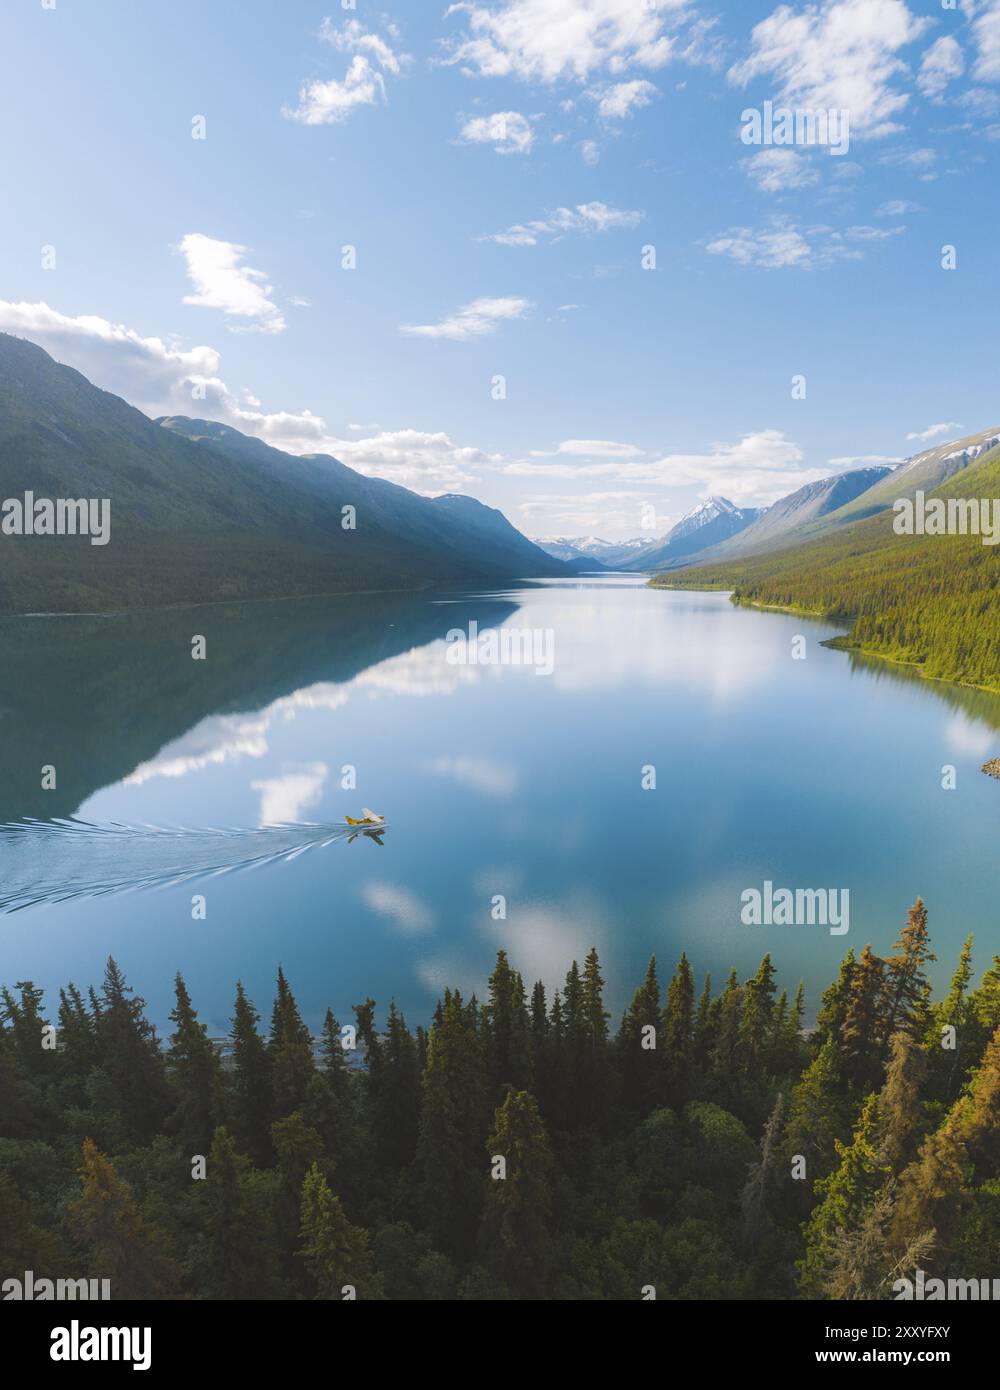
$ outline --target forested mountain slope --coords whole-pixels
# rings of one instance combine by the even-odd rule
[[[1000,691],[1000,546],[984,544],[980,535],[903,535],[895,533],[892,510],[850,524],[812,542],[780,551],[655,577],[651,582],[675,587],[732,589],[737,602],[778,606],[844,620],[852,630],[836,644],[915,665],[926,675]],[[930,499],[1000,499],[1000,448],[994,447],[927,494]]]
[[[109,499],[110,542],[95,547],[88,536],[0,534],[0,612],[102,611],[202,601],[416,587],[428,583],[568,574],[567,568],[527,540],[498,513],[469,498],[429,499],[382,479],[363,476],[330,456],[293,457],[220,424],[175,418],[154,422],[119,398],[98,388],[30,342],[0,333],[0,498]],[[345,526],[345,507],[355,508],[354,526]]]

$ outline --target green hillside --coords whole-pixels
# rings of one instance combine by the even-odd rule
[[[1000,559],[996,546],[984,545],[978,536],[898,536],[893,531],[893,513],[885,512],[853,523],[815,541],[776,552],[654,577],[653,586],[699,589],[732,589],[735,602],[781,607],[851,622],[850,633],[833,645],[915,665],[926,676],[1000,690]],[[929,496],[945,498],[1000,498],[1000,449],[995,449],[937,487]]]
[[[293,457],[221,425],[175,418],[155,422],[119,398],[100,389],[28,341],[0,333],[0,498],[108,498],[111,504],[111,540],[106,546],[92,546],[88,536],[0,536],[0,612],[95,612],[196,602],[419,587],[427,584],[566,574],[566,567],[534,546],[499,514],[471,499],[435,501],[381,479],[364,477],[330,456]],[[343,507],[356,509],[356,529],[342,527]]]

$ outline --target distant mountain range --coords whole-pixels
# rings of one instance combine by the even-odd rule
[[[806,485],[758,512],[752,521],[716,543],[689,548],[687,552],[666,556],[666,563],[653,564],[655,569],[666,569],[777,548],[844,507],[894,471],[890,466],[875,466],[841,473]],[[703,532],[692,537],[695,542],[707,535]]]
[[[742,533],[764,514],[761,508],[738,508],[729,500],[720,496],[711,496],[683,516],[649,551],[633,557],[626,567],[632,570],[662,570],[687,561],[690,557]]]
[[[984,542],[982,532],[954,527],[943,534],[896,533],[894,503],[924,493],[926,502],[952,503],[956,516],[968,514],[966,503],[975,502],[975,515],[981,516],[984,502],[990,515],[1000,508],[1000,429],[992,428],[921,453],[836,508],[782,533],[772,545],[732,556],[702,554],[694,566],[653,576],[653,584],[696,589],[719,588],[733,591],[734,600],[838,619],[851,628],[831,645],[904,663],[924,675],[1000,692],[1000,545]]]
[[[536,543],[553,556],[566,560],[590,560],[599,562],[599,567],[644,571],[664,568],[680,558],[700,551],[713,544],[737,533],[761,515],[760,509],[740,509],[724,497],[711,497],[690,511],[663,536],[634,538],[622,542],[609,541],[593,536],[581,538],[556,537],[539,539]]]
[[[174,417],[154,421],[26,340],[0,333],[0,498],[110,498],[111,542],[94,547],[87,536],[0,535],[0,612],[98,611],[192,602],[418,587],[425,585],[564,575],[576,572],[521,535],[500,512],[469,497],[450,495],[430,500],[382,479],[363,476],[329,455],[293,457],[219,423]],[[343,526],[353,507],[354,530]]]
[[[651,573],[654,586],[731,590],[734,600],[841,620],[850,631],[829,645],[906,664],[916,673],[1000,693],[1000,546],[957,525],[945,534],[896,533],[896,503],[924,494],[925,503],[953,504],[955,515],[1000,513],[1000,428],[993,427],[922,451],[895,466],[875,465],[849,470],[806,485],[759,512],[738,508],[726,498],[711,498],[683,518],[667,535],[616,562],[622,567]],[[587,546],[594,551],[602,543],[588,537]]]
[[[542,548],[563,559],[585,554],[621,569],[650,573],[685,569],[780,550],[803,543],[889,509],[897,499],[913,497],[918,490],[928,493],[1000,445],[1000,433],[989,429],[924,451],[896,465],[871,465],[834,474],[803,486],[764,509],[739,508],[726,497],[712,496],[696,506],[662,537],[620,543],[589,537],[582,540],[566,538],[538,541]]]
[[[644,552],[657,543],[654,537],[635,538],[621,542],[609,541],[596,537],[571,538],[561,537],[537,538],[535,543],[553,557],[569,562],[576,562],[582,565],[589,563],[593,569],[618,568],[625,562]]]
[[[762,514],[760,509],[740,509],[724,497],[711,497],[690,511],[664,535],[657,537],[638,537],[623,541],[610,541],[594,536],[580,538],[556,537],[538,539],[536,543],[554,557],[568,561],[592,561],[594,569],[607,568],[644,572],[665,568],[741,531]]]

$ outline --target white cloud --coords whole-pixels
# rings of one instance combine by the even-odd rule
[[[654,84],[644,79],[634,79],[597,90],[592,95],[598,104],[598,112],[605,120],[626,118],[632,111],[648,106],[658,92]]]
[[[973,720],[963,714],[957,712],[944,728],[944,738],[948,745],[962,754],[979,758],[984,758],[994,750],[996,738],[995,730],[989,723]]]
[[[972,71],[974,78],[979,81],[1000,81],[1000,0],[985,0],[984,4],[972,22],[972,31],[977,47],[978,55]]]
[[[982,119],[989,119],[1000,113],[1000,93],[986,88],[972,87],[956,98],[956,103],[973,116]],[[959,129],[971,130],[971,126],[959,126]]]
[[[365,474],[424,489],[453,490],[474,480],[474,468],[499,461],[477,448],[456,445],[446,433],[412,429],[384,430],[377,426],[362,426],[376,432],[367,437],[340,439],[330,431],[322,417],[308,410],[266,412],[247,401],[245,393],[233,393],[220,376],[220,352],[206,345],[184,350],[95,316],[68,317],[42,303],[11,303],[0,300],[0,329],[29,338],[100,387],[122,396],[149,416],[185,415],[219,421],[294,455],[328,453]]]
[[[896,89],[895,82],[909,73],[898,52],[924,34],[931,21],[914,17],[902,0],[823,0],[798,12],[785,3],[753,28],[751,54],[728,71],[730,80],[743,88],[756,78],[772,78],[780,82],[779,100],[784,104],[807,109],[848,110],[852,136],[879,137],[899,129],[897,120],[907,104],[909,95]]]
[[[668,26],[686,8],[687,0],[660,0],[658,5],[647,8],[636,0],[503,0],[491,7],[469,0],[450,6],[445,15],[466,15],[466,32],[452,44],[449,62],[460,64],[467,72],[484,77],[514,77],[534,81],[551,81],[561,78],[585,79],[604,68],[617,75],[632,67],[654,70],[662,67],[671,59],[674,41],[667,33]]]
[[[931,99],[940,99],[951,80],[961,75],[965,66],[962,48],[955,38],[949,35],[941,35],[924,53],[917,79],[918,86],[923,95]]]
[[[526,117],[515,111],[506,111],[468,120],[463,127],[461,134],[463,140],[468,143],[488,143],[493,145],[497,154],[529,154],[534,142],[534,133]]]
[[[828,463],[835,471],[848,471],[871,465],[895,465],[902,461],[899,456],[865,455],[861,456],[841,456],[828,459]]]
[[[665,456],[660,462],[664,481],[673,486],[696,485],[701,496],[724,495],[739,503],[768,504],[809,482],[824,477],[824,470],[804,470],[796,467],[802,460],[801,448],[778,430],[766,430],[744,435],[736,444],[724,443],[714,445],[710,454]]]
[[[640,509],[642,494],[633,490],[583,492],[579,494],[537,494],[517,507],[532,535],[551,535],[554,528],[561,532],[577,535],[597,532],[606,538],[617,535],[630,537],[639,533],[642,525]],[[671,519],[659,517],[661,529],[671,525]]]
[[[354,56],[343,79],[314,80],[303,85],[299,94],[299,105],[295,108],[283,108],[282,115],[305,125],[333,124],[345,120],[356,107],[376,105],[379,98],[386,101],[386,88],[383,75],[374,69],[365,55],[358,54]]]
[[[362,888],[360,896],[370,909],[391,921],[403,935],[423,935],[434,928],[434,916],[430,909],[411,891],[402,887],[385,883],[372,883]]]
[[[467,755],[463,756],[444,756],[428,761],[425,765],[429,771],[438,776],[450,778],[470,787],[484,795],[496,798],[510,798],[518,791],[520,779],[517,769],[507,764],[479,756]]]
[[[764,192],[779,192],[804,188],[817,184],[819,177],[808,156],[794,149],[774,147],[762,150],[743,161],[746,174]]]
[[[630,458],[641,456],[644,451],[635,445],[604,440],[593,440],[571,439],[560,442],[555,451],[531,451],[531,457],[551,457],[555,454],[587,457]]]
[[[743,265],[766,269],[798,268],[804,269],[828,265],[838,260],[862,258],[861,245],[886,239],[905,232],[904,226],[888,229],[859,225],[851,226],[842,231],[825,226],[800,226],[790,222],[778,221],[763,229],[735,227],[706,244],[706,249],[710,254],[727,256]]]
[[[319,803],[329,770],[325,763],[315,763],[275,778],[263,779],[251,783],[251,788],[261,793],[260,822],[261,826],[288,824],[302,821],[304,812]]]
[[[509,246],[535,246],[541,238],[558,237],[573,231],[600,233],[611,229],[635,227],[642,219],[643,215],[640,211],[615,209],[598,200],[570,208],[560,207],[545,217],[525,224],[514,224],[502,232],[487,235],[479,239]]]
[[[906,433],[906,441],[916,441],[925,444],[938,437],[954,433],[962,428],[959,422],[950,421],[933,424],[923,431]]]
[[[320,26],[320,37],[339,51],[353,54],[360,53],[370,54],[383,69],[397,76],[401,71],[402,63],[407,61],[406,55],[397,54],[385,39],[369,31],[355,18],[338,27],[327,17]],[[391,37],[395,37],[395,30],[390,30]]]
[[[399,331],[407,335],[463,341],[493,333],[501,321],[523,318],[531,307],[530,301],[516,297],[483,297],[461,307],[439,323],[423,325],[402,325]]]
[[[30,338],[61,362],[69,364],[107,390],[114,391],[148,414],[175,413],[182,407],[190,412],[192,384],[216,381],[221,359],[218,351],[205,345],[183,350],[156,337],[145,337],[121,324],[115,324],[96,315],[67,316],[43,303],[0,301],[0,330]]]
[[[843,235],[847,239],[853,241],[882,241],[903,233],[906,228],[898,227],[888,229],[864,225],[857,225],[847,228]]]
[[[369,31],[355,18],[338,27],[327,17],[321,26],[320,37],[340,52],[352,55],[347,71],[341,79],[314,79],[303,84],[299,93],[299,105],[295,108],[283,108],[282,115],[306,125],[330,124],[344,121],[357,107],[376,104],[387,99],[385,74],[398,76],[409,57],[395,51],[387,40]],[[390,37],[395,37],[395,31],[390,29]]]
[[[875,215],[881,217],[895,217],[925,211],[923,205],[907,200],[888,200],[880,205],[876,210]]]
[[[475,481],[477,467],[498,462],[498,456],[485,453],[478,448],[457,446],[446,433],[405,429],[394,431],[383,431],[371,437],[352,440],[330,440],[323,452],[335,453],[341,461],[363,473],[387,478],[404,485],[434,485],[437,490],[448,490]]]
[[[769,269],[793,266],[803,267],[812,264],[812,248],[800,231],[790,226],[761,231],[744,228],[731,228],[728,233],[709,242],[706,248],[710,254],[726,255],[744,265],[753,265]]]
[[[273,333],[282,332],[287,325],[280,311],[270,297],[274,290],[265,273],[240,263],[249,250],[245,246],[191,232],[180,241],[178,248],[185,258],[188,276],[196,291],[183,297],[184,304],[219,309],[229,318],[252,320],[259,331]]]
[[[600,159],[600,148],[594,140],[590,139],[585,139],[580,145],[581,156],[585,164],[592,167],[596,165]]]
[[[556,478],[566,482],[582,479],[602,479],[629,484],[669,487],[698,487],[703,498],[718,493],[739,502],[762,505],[769,503],[806,484],[828,475],[826,471],[799,468],[803,456],[800,447],[778,430],[764,430],[744,435],[737,443],[715,443],[709,452],[700,454],[674,454],[641,461],[618,460],[595,463],[542,462],[531,458],[514,461],[502,469],[508,476]]]
[[[881,157],[878,162],[884,165],[919,170],[925,170],[931,167],[937,160],[936,151],[930,148],[924,147],[911,150],[894,150]]]
[[[124,780],[129,786],[141,786],[156,778],[177,779],[202,770],[247,758],[261,759],[269,753],[269,735],[273,725],[293,720],[300,710],[335,710],[347,703],[348,687],[321,682],[280,698],[258,711],[208,716],[175,740],[163,746],[151,760],[138,765]],[[319,769],[326,771],[324,764],[312,764],[305,769],[318,774]]]

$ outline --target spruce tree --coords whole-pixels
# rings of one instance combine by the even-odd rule
[[[660,990],[655,956],[650,958],[644,982],[636,991],[623,1019],[616,1041],[616,1049],[621,1080],[623,1102],[631,1109],[645,1115],[661,1101],[663,1092],[665,1039],[661,1016]]]
[[[531,1028],[521,976],[511,969],[505,950],[497,953],[496,964],[489,980],[489,997],[483,1012],[491,1089],[498,1095],[506,1084],[520,1088],[529,1085],[532,1079],[531,1062]]]
[[[577,1123],[603,1129],[614,1102],[614,1070],[612,1065],[608,1029],[609,1015],[604,1006],[603,995],[604,981],[596,948],[591,948],[586,958],[582,977],[579,1010],[580,1027],[574,1033],[576,1063],[572,1080],[573,1111]]]
[[[892,1037],[886,1078],[879,1097],[880,1155],[889,1167],[897,1172],[912,1155],[921,1119],[921,1093],[927,1073],[927,1054],[921,1045],[906,1030],[901,1030]]]
[[[278,1281],[275,1253],[275,1233],[265,1217],[267,1207],[248,1159],[237,1151],[235,1142],[224,1126],[216,1129],[208,1157],[205,1179],[195,1184],[191,1199],[197,1211],[199,1232],[194,1251],[194,1276],[197,1295],[203,1298],[234,1301],[276,1297],[283,1292]]]
[[[165,1235],[145,1222],[129,1187],[118,1178],[112,1164],[88,1138],[82,1146],[82,1164],[79,1171],[82,1187],[80,1196],[69,1208],[67,1223],[70,1236],[85,1252],[86,1267],[91,1277],[110,1280],[111,1298],[122,1300],[170,1297],[179,1290],[180,1273]]]
[[[270,1135],[270,1126],[273,1109],[271,1082],[271,1060],[265,1041],[258,1031],[259,1013],[246,994],[242,982],[238,981],[230,1036],[233,1060],[234,1127],[239,1146],[258,1164],[267,1165],[273,1156]]]
[[[670,1104],[678,1108],[682,1107],[691,1096],[693,1087],[693,1060],[695,1017],[694,1012],[694,978],[686,954],[682,953],[667,990],[667,998],[662,1021],[663,1053],[665,1072],[666,1097]]]
[[[997,1133],[1000,1128],[1000,1030],[998,1026],[964,1095],[952,1106],[941,1125],[923,1140],[916,1158],[901,1174],[893,1233],[897,1246],[903,1246],[932,1230],[935,1234],[935,1256],[940,1268],[946,1265],[963,1195],[976,1175],[976,1164],[986,1160],[987,1171],[982,1176],[993,1176],[997,1159]]]
[[[842,1043],[843,1029],[849,1006],[856,963],[854,951],[851,947],[842,961],[836,981],[823,992],[817,1017],[815,1040],[819,1045],[831,1038],[839,1047]]]
[[[322,1060],[322,1071],[338,1099],[345,1099],[349,1088],[349,1077],[341,1027],[331,1009],[327,1008],[321,1038],[320,1053]]]
[[[738,982],[736,971],[732,969],[725,990],[712,1004],[712,1026],[713,1038],[709,1069],[713,1093],[728,1098],[735,1093],[739,1071],[738,1060],[738,1047],[744,998],[744,991]]]
[[[843,1235],[857,1229],[868,1209],[891,1176],[889,1167],[880,1156],[878,1098],[873,1093],[865,1100],[850,1144],[837,1143],[839,1165],[829,1176],[818,1181],[816,1187],[820,1199],[805,1229],[806,1250],[800,1265],[800,1292],[803,1297],[823,1299],[831,1296],[832,1273],[836,1262],[839,1242]]]
[[[134,994],[114,959],[109,957],[96,1016],[96,1029],[101,1065],[108,1076],[120,1104],[123,1120],[137,1141],[148,1140],[161,1129],[171,1104],[164,1060],[154,1028],[144,1016],[145,1001]]]
[[[907,1031],[917,1038],[926,1030],[926,1001],[929,986],[923,966],[937,958],[929,948],[929,933],[926,908],[919,896],[908,912],[907,924],[900,932],[894,945],[894,953],[885,962],[886,1009],[882,1030],[883,1059],[887,1057],[891,1039],[897,1031]]]
[[[747,1073],[756,1074],[764,1061],[773,1033],[773,1021],[775,998],[775,970],[769,954],[765,954],[752,980],[747,981],[744,989],[743,1006],[737,1041],[737,1048],[740,1064]]]
[[[715,1019],[712,1008],[712,988],[711,975],[706,973],[699,1000],[695,1019],[693,1053],[695,1067],[700,1079],[707,1073],[713,1042]]]
[[[482,1152],[490,1118],[489,1093],[483,1042],[475,1026],[475,1016],[457,991],[448,994],[442,1006],[440,1020],[430,1031],[427,1062],[422,1079],[422,1109],[418,1151],[420,1178],[419,1201],[425,1227],[438,1250],[463,1257],[472,1251],[479,1222],[483,1195]]]
[[[945,999],[930,1010],[930,1020],[926,1036],[930,1076],[929,1086],[934,1098],[950,1103],[956,1098],[970,1068],[981,1054],[990,1033],[982,1027],[968,991],[972,976],[972,949],[973,939],[971,935],[965,941]],[[945,1046],[946,1042],[953,1042],[955,1046]]]
[[[391,1001],[389,1009],[385,1036],[377,1050],[369,1053],[369,1080],[371,1092],[374,1139],[379,1163],[396,1172],[412,1163],[416,1152],[421,1100],[421,1086],[417,1046],[406,1025],[404,1017]]]
[[[274,1119],[280,1119],[300,1108],[305,1099],[314,1071],[311,1036],[301,1017],[293,994],[279,965],[277,980],[277,991],[273,1007],[268,1049],[271,1066],[271,1081]]]
[[[82,1080],[98,1063],[99,1056],[96,1024],[93,1015],[89,1012],[79,989],[72,983],[60,990],[59,1025],[59,1063],[62,1074],[75,1080]]]
[[[870,944],[866,944],[851,974],[846,1010],[840,1034],[840,1042],[847,1076],[861,1092],[880,1086],[882,1078],[882,1041],[886,1015],[885,962],[873,952]]]
[[[175,1135],[185,1152],[206,1154],[216,1127],[223,1119],[223,1097],[219,1059],[208,1037],[205,1025],[199,1022],[182,975],[178,973],[175,979],[176,1002],[170,1017],[175,1026],[166,1060],[168,1075],[176,1100],[173,1112],[166,1121],[166,1131]]]
[[[324,1174],[316,1164],[305,1175],[301,1190],[300,1257],[307,1268],[315,1299],[342,1301],[349,1298],[381,1298],[381,1285],[368,1244],[368,1235],[363,1229],[352,1225],[343,1211],[340,1199],[332,1194]]]
[[[19,981],[16,985],[18,999],[5,987],[0,992],[0,1026],[6,1030],[8,1041],[20,1064],[26,1072],[39,1076],[53,1073],[53,1051],[43,1047],[43,1031],[46,1026],[43,1010],[43,992],[30,981]]]
[[[832,1038],[827,1038],[792,1090],[789,1102],[783,1142],[783,1159],[788,1172],[797,1160],[805,1162],[805,1176],[790,1182],[790,1200],[798,1205],[811,1192],[814,1181],[828,1175],[837,1162],[837,1143],[850,1133],[849,1111],[843,1093],[842,1063],[839,1051]]]
[[[485,1146],[490,1168],[480,1240],[480,1251],[486,1267],[519,1297],[528,1299],[545,1297],[553,1253],[549,1224],[552,1200],[553,1161],[544,1124],[533,1096],[511,1089],[495,1114],[493,1128]]]

